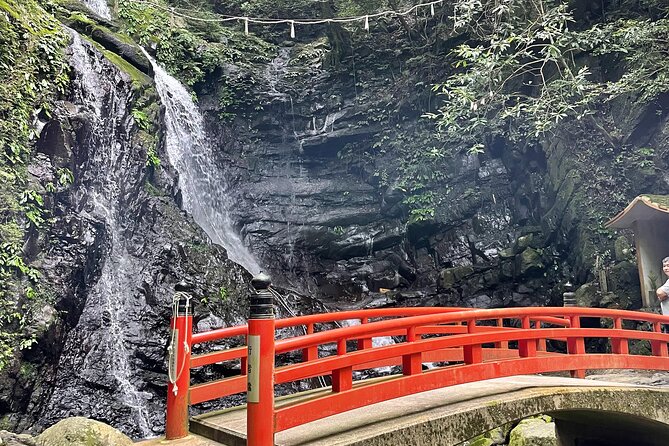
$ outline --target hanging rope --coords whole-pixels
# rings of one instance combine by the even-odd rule
[[[232,16],[207,12],[206,14],[219,16],[210,18],[198,17],[187,14],[195,11],[183,8],[170,7],[159,4],[149,0],[133,0],[137,3],[143,3],[165,11],[176,16],[190,20],[205,22],[220,22],[243,21],[245,32],[248,33],[248,23],[268,25],[279,24],[288,24],[290,27],[291,37],[295,37],[295,25],[311,25],[331,23],[347,23],[362,22],[365,30],[369,29],[369,19],[387,16],[406,16],[414,12],[417,14],[419,9],[425,7],[429,7],[431,15],[434,16],[434,6],[443,4],[443,0],[435,0],[428,2],[417,4],[403,11],[388,10],[366,15],[349,17],[328,18],[324,19],[316,18],[305,18],[301,19],[281,18],[276,19],[241,16]]]
[[[187,341],[188,336],[184,335],[183,349],[184,353],[182,356],[181,366],[177,368],[174,358],[177,353],[178,345],[178,330],[176,325],[171,331],[170,343],[168,347],[168,378],[173,387],[172,391],[176,397],[178,391],[177,382],[181,376],[186,364],[186,355],[191,351]],[[181,299],[184,299],[186,303],[185,310],[185,319],[189,317],[191,295],[187,293],[179,291],[174,294],[172,305],[172,320],[176,321],[179,315],[179,303]]]

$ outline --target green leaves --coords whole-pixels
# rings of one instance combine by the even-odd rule
[[[476,47],[466,42],[453,50],[455,72],[442,83],[436,86],[436,91],[447,99],[437,113],[426,115],[437,120],[439,129],[450,139],[470,146],[470,153],[481,152],[486,137],[491,133],[503,134],[511,141],[527,138],[534,138],[552,130],[560,122],[571,117],[580,119],[587,115],[601,95],[602,87],[591,80],[590,72],[587,66],[577,66],[572,58],[575,45],[573,34],[568,29],[571,18],[564,5],[553,6],[547,1],[536,2],[521,15],[507,16],[513,9],[508,1],[503,8],[489,1],[478,5],[467,1],[456,4],[456,10],[468,11],[469,22],[463,24],[477,43]]]
[[[143,130],[147,131],[152,127],[152,122],[146,113],[144,111],[134,108],[131,112],[133,118],[138,127]]]
[[[37,113],[48,116],[53,100],[68,90],[70,69],[63,52],[69,38],[63,31],[61,24],[43,10],[35,0],[0,0],[0,91],[0,191],[0,309],[0,370],[8,363],[18,349],[27,348],[35,341],[35,334],[29,329],[32,321],[32,305],[40,306],[41,298],[38,291],[39,272],[25,261],[22,249],[26,232],[32,233],[45,225],[44,197],[27,185],[27,170],[36,137],[33,122]],[[62,172],[58,173],[58,182],[66,181]]]
[[[154,148],[153,146],[148,149],[147,154],[146,166],[150,166],[154,168],[158,168],[160,166],[161,162],[161,161],[157,154],[155,147]]]
[[[569,29],[574,20],[565,5],[546,1],[529,3],[459,0],[455,6],[455,25],[468,33],[470,40],[452,50],[454,73],[433,88],[444,98],[444,105],[435,113],[425,115],[436,120],[440,131],[452,141],[479,148],[489,133],[501,134],[511,141],[536,138],[551,132],[563,121],[569,119],[582,120],[587,118],[598,131],[606,132],[601,125],[593,121],[594,110],[603,103],[631,92],[641,92],[640,101],[647,101],[668,90],[669,72],[669,50],[666,45],[669,23],[667,19],[650,20],[622,19],[577,30]],[[620,65],[622,73],[619,79],[595,79],[588,65],[589,60],[580,56],[584,51],[596,56],[615,56],[625,63]]]

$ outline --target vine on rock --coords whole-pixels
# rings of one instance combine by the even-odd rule
[[[30,346],[35,341],[35,331],[31,326],[33,313],[42,303],[38,285],[39,272],[26,262],[22,247],[27,233],[44,227],[46,220],[43,197],[29,185],[27,171],[37,134],[33,124],[38,115],[49,117],[52,101],[58,95],[65,94],[69,84],[69,67],[63,56],[63,49],[69,40],[59,23],[49,15],[33,0],[0,0],[0,100],[0,371],[9,363],[17,350]]]

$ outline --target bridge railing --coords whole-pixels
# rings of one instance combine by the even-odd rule
[[[271,352],[259,361],[272,361],[269,375],[255,378],[270,385],[268,391],[256,398],[264,415],[253,420],[254,430],[265,432],[262,437],[253,437],[249,431],[249,444],[261,446],[272,444],[274,433],[311,421],[366,405],[436,388],[492,378],[524,374],[569,371],[574,376],[583,377],[586,369],[648,369],[669,370],[668,335],[662,332],[663,324],[669,324],[669,317],[647,313],[605,309],[533,307],[483,310],[454,308],[403,308],[364,310],[314,315],[271,321],[271,331],[261,340],[271,347]],[[193,404],[247,391],[248,346],[190,357],[189,369],[234,359],[241,363],[242,375],[188,387],[189,403]],[[308,398],[274,406],[274,385],[316,378],[326,378],[332,385]],[[193,334],[191,345],[249,335],[248,326],[240,326]],[[389,365],[399,366],[400,373],[381,379],[354,379],[354,372]],[[633,341],[647,341],[650,345],[650,355],[631,355],[629,343]],[[275,340],[276,329],[303,327],[305,334]],[[274,356],[291,352],[291,358],[301,358],[298,362],[274,367]],[[590,339],[600,339],[599,348],[606,347],[607,353],[587,352],[585,342]],[[372,338],[392,335],[397,342],[373,348]],[[359,324],[340,328],[331,323],[345,320],[359,320]],[[327,345],[336,345],[336,354],[323,356]],[[595,327],[583,327],[582,322],[598,319]],[[424,365],[434,363],[428,370]]]

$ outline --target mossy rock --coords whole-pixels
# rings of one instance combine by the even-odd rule
[[[139,46],[130,38],[121,34],[114,32],[106,27],[101,25],[82,13],[76,12],[63,20],[67,25],[90,38],[101,45],[106,50],[114,54],[136,70],[147,75],[153,75],[153,70],[152,65]],[[130,71],[125,66],[121,66],[126,71]],[[133,78],[139,77],[130,72]]]
[[[36,438],[37,445],[44,446],[132,446],[134,441],[119,431],[101,422],[82,417],[72,417],[61,421],[46,430]]]
[[[628,239],[624,235],[616,238],[614,245],[615,259],[619,261],[626,261],[632,258],[632,248]]]
[[[492,269],[485,271],[483,274],[483,282],[485,285],[492,286],[498,284],[500,280],[500,273],[498,269]]]
[[[609,290],[618,296],[617,302],[617,307],[624,309],[636,309],[641,307],[642,303],[640,291],[639,274],[637,266],[629,261],[623,261],[616,264],[609,272],[608,278]]]
[[[484,436],[480,437],[477,437],[476,439],[466,442],[467,446],[493,446],[495,443],[490,438],[482,437]]]
[[[598,292],[597,287],[592,283],[586,283],[578,288],[575,293],[576,305],[579,307],[589,307],[587,308],[599,307],[601,306],[600,301],[600,296]]]
[[[438,284],[441,289],[448,289],[453,288],[454,285],[465,277],[472,274],[474,271],[471,266],[463,266],[459,267],[445,269],[440,272],[439,280],[439,284]]]
[[[548,422],[542,416],[538,418],[531,418],[522,420],[511,432],[509,446],[557,446],[558,444],[554,422]]]
[[[543,238],[539,234],[533,233],[528,233],[528,234],[520,236],[516,241],[514,249],[516,253],[521,252],[527,248],[532,248],[536,249],[544,247],[545,244]]]
[[[513,258],[515,255],[513,247],[512,247],[499,251],[499,254],[500,258],[505,259]]]
[[[516,256],[517,269],[521,275],[529,276],[539,274],[545,269],[540,253],[536,250],[532,248],[527,248]]]

